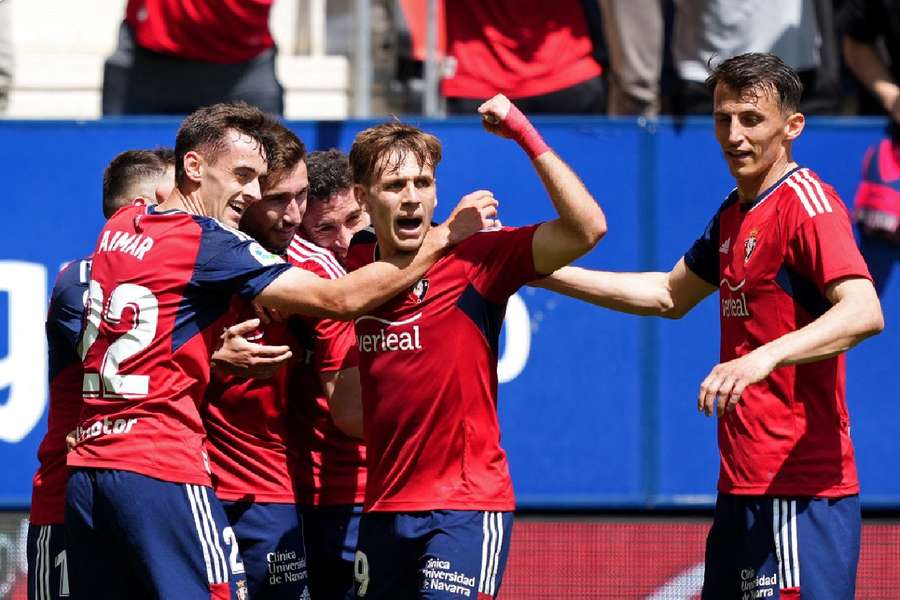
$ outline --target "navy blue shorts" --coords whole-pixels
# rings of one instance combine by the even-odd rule
[[[506,563],[513,518],[512,512],[437,510],[411,513],[369,512],[362,515],[355,565],[356,597],[367,600],[438,600],[458,600],[462,597],[484,600],[494,599],[498,594]]]
[[[341,506],[304,506],[298,507],[301,513],[310,575],[310,591],[313,600],[343,600],[354,597],[354,567],[362,505],[343,505]]]
[[[783,498],[719,494],[716,504],[714,522],[707,539],[705,575],[702,598],[708,600],[731,598],[782,598],[810,600],[845,600],[854,598],[856,574],[860,547],[861,515],[858,495],[839,498]]]
[[[45,525],[29,525],[27,535],[27,600],[55,600],[70,596],[68,575],[65,526],[61,524]]]
[[[296,600],[309,597],[308,586],[308,571],[301,523],[295,504],[271,503],[233,502],[223,501],[224,510],[237,538],[251,600]]]
[[[181,600],[246,599],[248,594],[235,535],[228,523],[220,503],[209,487],[166,482],[130,472],[118,470],[74,469],[70,477],[67,490],[66,521],[71,599],[174,598]]]

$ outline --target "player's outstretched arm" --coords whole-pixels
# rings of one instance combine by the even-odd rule
[[[516,140],[529,156],[545,187],[560,218],[541,225],[534,234],[533,251],[535,269],[541,273],[550,273],[591,250],[607,231],[606,219],[601,208],[580,179],[565,162],[552,152],[526,117],[504,95],[497,95],[478,107],[485,127],[491,133]]]
[[[863,340],[882,331],[884,324],[880,301],[870,280],[860,277],[849,277],[830,283],[826,289],[826,296],[832,305],[823,315],[807,325],[761,346],[741,357],[715,366],[701,384],[698,396],[698,409],[710,416],[715,412],[721,415],[735,407],[747,386],[765,379],[777,367],[826,359],[846,351]]]
[[[337,427],[349,436],[362,439],[363,435],[363,415],[359,371],[357,367],[353,367],[332,372],[321,372],[320,377],[332,419]]]
[[[304,269],[294,268],[287,270],[265,288],[254,300],[261,305],[281,311],[286,314],[297,313],[310,316],[348,320],[370,311],[414,284],[425,272],[451,246],[492,224],[497,213],[497,202],[489,192],[480,191],[465,196],[444,223],[430,229],[417,253],[399,255],[377,261],[335,280],[323,279]]]
[[[658,316],[675,319],[680,318],[704,298],[717,289],[692,272],[682,258],[669,273],[657,272],[622,273],[591,270],[577,267],[563,267],[544,279],[534,282],[533,286],[547,289],[616,311],[645,316]]]

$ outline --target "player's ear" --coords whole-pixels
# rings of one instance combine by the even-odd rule
[[[368,212],[368,196],[366,188],[360,184],[353,184],[353,190],[354,196],[360,207],[363,211]]]
[[[784,127],[785,140],[792,141],[795,139],[801,134],[805,126],[805,116],[799,112],[794,112],[787,117]]]
[[[192,181],[200,183],[203,164],[202,158],[196,151],[189,151],[184,154],[183,164],[185,176]]]

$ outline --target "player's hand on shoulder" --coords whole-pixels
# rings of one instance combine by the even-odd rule
[[[289,346],[273,346],[255,343],[246,338],[256,332],[260,324],[260,319],[251,319],[225,329],[221,337],[222,345],[211,357],[211,365],[214,370],[239,377],[264,379],[272,376],[287,362],[291,359],[292,353]]]
[[[498,94],[493,97],[482,104],[477,110],[482,117],[482,123],[485,129],[489,132],[502,137],[511,137],[509,132],[503,123],[510,111],[512,104],[510,100],[502,94]]]
[[[499,227],[498,210],[499,203],[490,191],[484,190],[478,190],[464,196],[456,206],[447,220],[439,226],[447,228],[449,244],[454,245],[459,243],[474,234],[482,230]]]
[[[698,396],[698,410],[711,417],[714,412],[722,417],[726,411],[734,410],[741,398],[743,393],[748,386],[763,380],[772,372],[777,365],[775,359],[762,347],[741,357],[715,366],[701,384]]]

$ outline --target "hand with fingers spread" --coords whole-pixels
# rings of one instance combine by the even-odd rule
[[[512,139],[518,142],[532,160],[550,150],[540,135],[524,114],[505,96],[501,94],[497,94],[479,107],[478,111],[482,116],[482,124],[487,131],[501,137]]]
[[[212,355],[211,362],[213,369],[241,377],[264,379],[272,376],[293,356],[289,346],[284,345],[270,346],[253,342],[247,339],[255,332],[260,325],[260,319],[251,319],[225,329],[221,337],[223,345]]]
[[[714,411],[720,416],[724,415],[726,411],[734,410],[744,391],[748,386],[763,380],[772,372],[777,365],[775,361],[763,347],[738,358],[716,365],[701,384],[698,396],[698,411],[704,412],[708,416],[712,416]]]
[[[463,196],[460,201],[444,224],[449,229],[449,244],[457,244],[477,232],[487,228],[496,228],[501,224],[497,218],[499,203],[489,190],[479,190]]]

